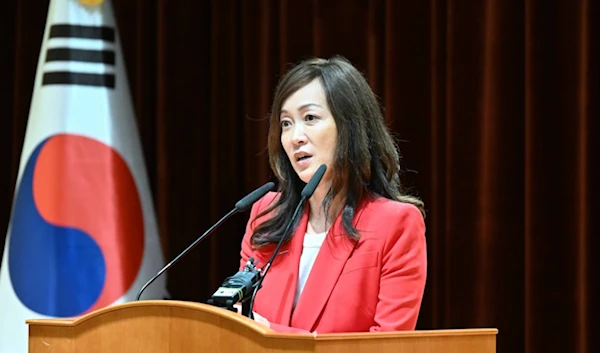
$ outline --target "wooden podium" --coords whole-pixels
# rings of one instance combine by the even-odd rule
[[[54,319],[28,320],[29,330],[29,353],[56,352],[66,353],[179,352],[183,353],[192,352],[320,352],[343,353],[375,352],[430,353],[496,353],[496,329],[439,330],[373,333],[323,334],[284,334],[278,333],[239,314],[205,304],[167,300],[163,301],[139,301],[116,305],[101,309],[76,319],[58,320]]]

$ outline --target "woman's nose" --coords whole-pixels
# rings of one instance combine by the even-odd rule
[[[303,124],[295,124],[293,129],[292,142],[297,145],[299,145],[303,144],[307,142],[307,138],[305,132],[305,130]]]

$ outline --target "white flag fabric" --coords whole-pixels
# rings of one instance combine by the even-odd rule
[[[133,300],[141,286],[164,265],[153,207],[116,24],[110,2],[105,0],[51,0],[39,60],[6,241],[0,271],[0,353],[27,353],[27,319],[76,317],[107,306]],[[166,297],[166,276],[162,276],[145,291],[142,299],[161,299]]]

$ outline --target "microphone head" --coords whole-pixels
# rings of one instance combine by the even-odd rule
[[[273,182],[269,182],[258,188],[240,200],[235,204],[235,208],[240,211],[244,211],[253,205],[257,201],[264,196],[268,192],[274,188],[275,184]]]
[[[301,197],[304,198],[310,198],[316,189],[318,185],[323,177],[326,171],[327,167],[325,164],[323,164],[319,166],[319,167],[306,185],[301,192]]]

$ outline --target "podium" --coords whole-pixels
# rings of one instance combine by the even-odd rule
[[[75,319],[44,319],[26,320],[29,327],[29,353],[56,352],[66,353],[177,352],[185,353],[200,352],[315,352],[348,353],[377,352],[428,353],[496,353],[496,329],[435,330],[371,333],[301,334],[278,333],[239,314],[205,304],[191,302],[163,300],[159,301],[148,300],[125,303],[104,308]]]

